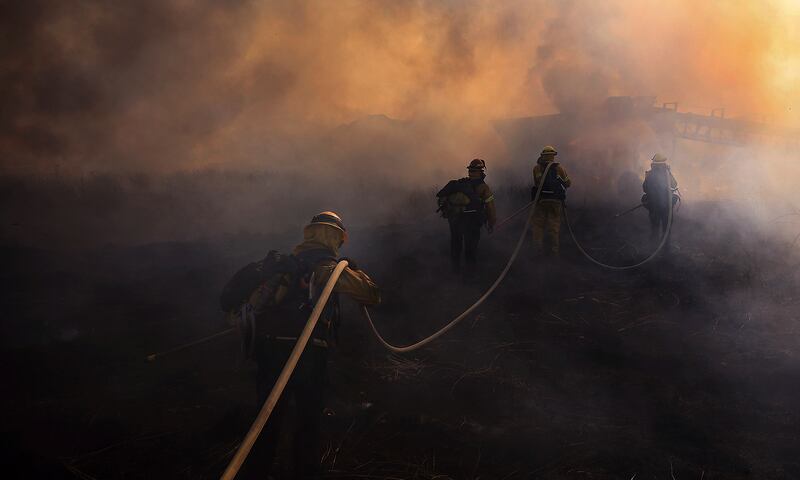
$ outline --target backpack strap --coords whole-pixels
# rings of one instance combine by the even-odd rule
[[[464,192],[470,199],[470,208],[463,211],[465,213],[478,213],[482,212],[484,208],[484,204],[477,190],[477,185],[485,183],[483,179],[475,179],[467,177],[460,180],[463,184],[467,184],[470,192]]]
[[[558,175],[558,169],[559,163],[555,162],[549,162],[551,166],[547,173],[547,176],[542,175],[540,181],[542,182],[541,199],[544,200],[558,200],[563,201],[566,197],[566,191],[564,187],[563,182]],[[547,167],[540,164],[538,165],[543,169],[542,174],[544,174],[544,169]]]
[[[338,294],[334,292],[329,298],[324,308],[322,315],[318,324],[318,328],[324,332],[326,347],[328,343],[335,346],[338,342],[338,327],[341,315]],[[323,262],[328,261],[336,263],[338,259],[332,254],[324,250],[320,250],[307,260],[306,263],[310,275],[308,279],[307,294],[305,297],[306,315],[311,311],[318,299],[321,288],[316,288],[316,266]]]

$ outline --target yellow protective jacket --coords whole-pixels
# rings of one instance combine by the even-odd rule
[[[344,232],[328,225],[309,225],[304,230],[304,241],[292,250],[295,258],[310,268],[311,285],[305,284],[303,290],[292,290],[277,309],[265,308],[258,308],[259,299],[251,297],[251,304],[256,305],[256,336],[260,340],[296,341],[311,314],[313,303],[320,294],[337,264],[338,250],[343,240]],[[339,319],[339,294],[347,295],[361,304],[372,305],[380,303],[380,290],[365,272],[347,267],[336,282],[333,291],[312,334],[312,344],[327,347],[329,340],[336,340],[336,332]]]
[[[338,257],[338,249],[342,242],[344,233],[333,227],[325,225],[310,225],[304,228],[304,241],[294,248],[293,254],[301,257],[314,250],[324,250],[331,255],[316,264],[314,271],[315,287],[321,290],[327,282],[337,263],[334,258]],[[357,302],[364,305],[375,305],[380,303],[381,299],[379,288],[364,271],[347,267],[342,273],[333,289],[334,293],[347,295]]]
[[[485,183],[481,183],[474,189],[484,204],[486,213],[486,217],[488,225],[493,228],[496,223],[497,218],[496,211],[496,207],[493,193],[489,186]]]
[[[537,163],[533,170],[534,186],[538,186],[545,168],[547,164],[554,160],[546,160],[540,159]],[[565,188],[569,188],[571,185],[571,180],[568,175],[565,169],[560,164],[555,165],[557,176],[562,182]]]
[[[471,180],[480,180],[482,181],[475,186],[475,191],[478,195],[484,205],[486,216],[486,220],[489,227],[493,228],[496,223],[497,218],[495,200],[492,190],[485,182],[485,175],[478,174],[471,171],[468,177]]]

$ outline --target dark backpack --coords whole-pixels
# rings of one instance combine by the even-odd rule
[[[482,183],[482,180],[477,180],[466,177],[456,180],[450,180],[437,194],[439,210],[444,218],[451,218],[463,212],[470,212],[481,213],[484,205],[482,200],[476,189],[477,184]]]
[[[287,294],[293,289],[302,269],[301,263],[293,255],[283,255],[274,250],[269,252],[264,259],[249,264],[237,271],[224,287],[220,296],[220,306],[223,311],[230,312],[238,310],[243,304],[247,302],[257,289],[261,289],[262,306],[272,306],[280,304]]]
[[[540,200],[560,200],[562,201],[566,199],[566,188],[565,188],[562,180],[558,178],[558,163],[552,161],[552,165],[549,169],[546,176],[541,180],[543,183],[540,196]],[[531,196],[532,201],[539,186],[536,185],[532,187]],[[546,168],[546,165],[541,165],[542,169]]]
[[[313,306],[312,289],[314,265],[321,259],[336,260],[328,253],[320,254],[313,252],[298,255],[284,255],[272,250],[264,259],[249,264],[238,271],[226,284],[220,297],[220,305],[229,317],[239,317],[239,329],[242,336],[242,349],[246,358],[251,358],[258,340],[271,336],[276,338],[287,337],[298,337]],[[329,342],[338,340],[337,328],[339,320],[339,307],[338,296],[334,293],[331,297],[316,330],[315,337],[324,336]]]
[[[643,189],[645,193],[643,197],[643,203],[655,208],[666,208],[671,194],[667,193],[671,190],[668,186],[667,182],[671,180],[669,177],[670,173],[667,168],[654,168],[646,173],[643,185]],[[677,199],[673,197],[673,206]]]

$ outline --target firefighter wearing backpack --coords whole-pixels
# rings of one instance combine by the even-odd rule
[[[450,246],[451,258],[453,271],[458,274],[461,270],[461,256],[463,250],[465,263],[469,273],[473,273],[477,260],[477,250],[482,226],[486,223],[488,233],[492,234],[496,220],[496,208],[493,194],[490,188],[485,182],[486,172],[486,162],[481,159],[473,159],[467,168],[469,177],[451,181],[437,193],[439,208],[443,217],[448,219],[451,237]]]
[[[259,405],[263,404],[273,387],[301,332],[320,293],[338,262],[339,249],[347,239],[347,233],[340,217],[335,212],[323,212],[313,217],[303,231],[304,241],[294,248],[292,255],[282,255],[272,252],[261,263],[262,283],[253,292],[238,312],[252,310],[255,324],[251,355],[257,363],[257,389]],[[349,264],[336,283],[333,293],[291,378],[269,421],[255,444],[238,478],[266,478],[271,469],[279,439],[288,435],[281,433],[289,401],[294,400],[296,413],[289,424],[292,449],[293,474],[297,478],[315,477],[321,473],[320,431],[324,397],[328,351],[336,339],[336,329],[339,319],[339,295],[347,295],[360,304],[373,305],[380,303],[380,290],[366,273],[358,268],[354,261],[348,259]]]
[[[559,253],[559,239],[563,206],[566,195],[566,189],[571,186],[571,181],[566,171],[559,163],[555,162],[556,150],[553,146],[545,146],[542,151],[533,170],[533,176],[534,184],[532,188],[531,199],[533,199],[540,183],[543,182],[541,193],[532,218],[532,235],[535,248],[540,252],[544,252],[545,233],[549,238],[549,252],[556,257]],[[548,164],[552,164],[546,178],[542,178]]]
[[[653,156],[651,163],[651,169],[646,172],[643,187],[642,203],[649,213],[652,240],[656,240],[667,234],[669,215],[669,210],[676,204],[679,199],[677,192],[677,183],[667,163],[667,158],[663,155],[658,153]],[[669,181],[669,188],[666,187]]]

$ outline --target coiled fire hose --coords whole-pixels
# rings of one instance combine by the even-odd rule
[[[244,439],[222,475],[221,480],[233,480],[244,462],[270,416],[285,388],[306,346],[337,281],[348,264],[347,260],[342,260],[337,264],[327,282],[312,312],[276,382]]]

